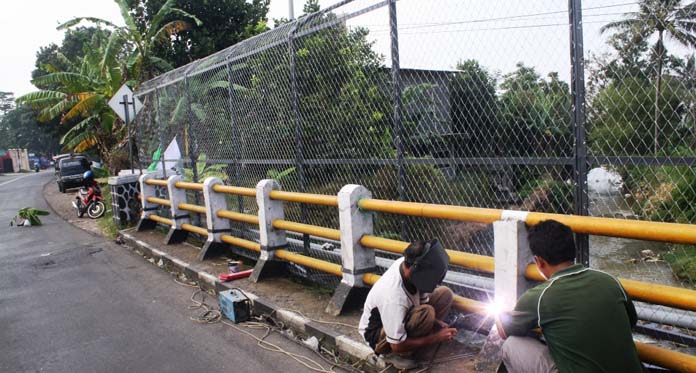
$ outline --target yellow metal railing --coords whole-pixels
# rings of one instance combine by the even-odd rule
[[[494,269],[494,262],[492,257],[452,250],[446,250],[450,258],[450,263],[470,269],[493,273]],[[404,252],[409,243],[407,242],[379,237],[370,235],[366,235],[361,238],[360,243],[364,246],[400,254]]]
[[[525,223],[535,225],[542,221],[553,219],[567,225],[577,233],[677,243],[696,244],[696,225],[620,219],[569,215],[532,212],[527,212]],[[359,207],[364,210],[390,213],[413,216],[485,223],[491,223],[502,219],[503,210],[432,204],[371,199],[364,199],[359,201]]]
[[[228,235],[221,235],[221,241],[226,243],[244,248],[252,251],[259,252],[261,251],[261,245],[256,242],[243,239]]]
[[[173,225],[173,221],[170,219],[164,218],[157,215],[149,215],[148,218],[156,222],[171,226]]]
[[[182,223],[181,226],[182,230],[198,234],[202,236],[206,236],[209,234],[208,233],[207,229],[203,228],[193,225],[186,223]]]
[[[259,216],[247,214],[226,210],[218,210],[215,214],[219,217],[224,218],[235,221],[243,222],[251,224],[258,225],[259,224],[258,217]]]
[[[203,184],[199,183],[187,182],[179,181],[175,183],[175,187],[181,189],[191,190],[198,191],[202,191],[203,189]]]
[[[256,190],[252,188],[248,188],[232,186],[222,185],[213,185],[213,191],[220,193],[245,196],[252,197],[256,197]]]
[[[325,238],[340,241],[340,231],[336,229],[327,228],[313,225],[306,224],[283,220],[274,220],[272,224],[274,228],[279,229],[291,231]]]
[[[276,200],[280,200],[289,202],[293,202],[329,206],[338,207],[338,197],[336,196],[317,194],[304,193],[292,192],[275,190],[270,192],[270,198]]]
[[[627,220],[529,212],[524,222],[532,226],[544,220],[553,219],[568,225],[577,233],[681,243],[696,243],[696,226],[690,225]],[[359,201],[359,207],[363,210],[432,218],[489,223],[502,219],[503,210],[369,199]],[[636,300],[689,310],[696,310],[696,291],[624,279],[619,279],[629,295]],[[696,371],[696,357],[667,349],[636,342],[636,347],[642,361],[677,371]],[[281,249],[274,252],[277,258],[342,277],[341,265],[325,261],[286,250]],[[494,273],[494,258],[460,251],[447,250],[452,264],[489,273]],[[340,230],[284,220],[276,220],[272,223],[274,228],[322,237],[340,241]],[[338,200],[335,196],[279,191],[271,191],[271,198],[276,200],[330,206],[338,206]],[[401,254],[410,243],[365,234],[359,242],[364,246]],[[455,295],[454,307],[464,312],[486,314],[485,303]],[[223,218],[258,225],[258,216],[219,209],[215,214]],[[260,243],[222,234],[221,241],[253,251],[261,252]],[[220,185],[215,185],[212,190],[222,193],[252,197],[256,195],[255,189]],[[533,263],[526,270],[525,276],[530,279],[540,281],[544,280]],[[205,207],[180,202],[179,209],[205,214]],[[205,236],[208,230],[189,224],[182,224],[182,229]],[[202,190],[202,184],[179,182],[175,186],[182,189]],[[377,274],[368,273],[363,275],[364,284],[372,285],[381,277]],[[149,196],[146,201],[166,206],[172,206],[168,200]],[[150,214],[149,219],[168,225],[173,225],[172,220]],[[147,179],[148,184],[166,186],[166,180]]]
[[[669,369],[669,370],[677,372],[696,372],[696,356],[690,355],[683,353],[640,342],[634,341],[640,359],[644,362]]]
[[[168,185],[167,180],[151,179],[146,179],[145,182],[146,184],[151,185],[167,187]]]
[[[154,203],[152,204],[157,204],[165,206],[171,207],[171,202],[167,199],[160,198],[156,197],[147,197],[147,202]]]
[[[206,214],[206,208],[203,206],[193,204],[185,203],[179,203],[178,205],[179,209],[187,211],[189,211],[201,214]]]
[[[533,225],[545,220],[553,219],[568,225],[575,231],[579,233],[594,234],[659,241],[665,241],[687,243],[696,243],[696,225],[678,224],[566,215],[529,212],[526,218],[527,224]],[[475,221],[482,223],[491,223],[501,219],[503,210],[464,207],[418,203],[365,199],[358,202],[362,210],[384,212],[414,216],[455,220]],[[696,311],[696,291],[632,280],[619,279],[629,295],[636,300],[688,310]],[[490,273],[494,273],[494,258],[448,250],[452,263]],[[409,243],[366,235],[361,241],[362,245],[398,253],[402,252]],[[545,281],[532,263],[526,270],[526,277],[533,280]]]

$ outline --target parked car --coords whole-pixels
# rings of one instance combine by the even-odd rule
[[[83,182],[83,173],[91,168],[91,163],[85,156],[79,155],[74,155],[66,157],[62,157],[57,161],[58,166],[56,169],[56,174],[59,191],[64,193],[67,189],[81,186]]]

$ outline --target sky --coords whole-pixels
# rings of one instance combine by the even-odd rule
[[[536,68],[543,75],[556,70],[562,79],[567,81],[570,73],[568,30],[567,0],[492,0],[488,1],[470,0],[401,0],[397,3],[402,67],[442,70],[454,68],[458,61],[473,58],[494,73],[500,75],[513,71],[516,63],[521,61]],[[30,81],[38,49],[51,43],[61,43],[63,32],[55,30],[58,24],[77,16],[92,16],[106,19],[118,24],[123,24],[117,5],[111,0],[31,0],[5,1],[0,4],[0,24],[12,33],[5,36],[0,53],[0,90],[13,92],[18,96],[35,90]],[[598,29],[607,22],[620,19],[623,13],[637,9],[636,1],[622,0],[583,0],[585,54],[609,51]],[[350,27],[362,26],[370,29],[370,38],[376,51],[385,56],[385,62],[390,67],[389,54],[388,15],[386,6],[350,19],[347,23]],[[288,0],[271,0],[268,19],[288,17]],[[379,2],[378,0],[356,0],[351,5],[340,8],[339,13],[350,13]],[[300,16],[304,0],[294,0],[295,14]],[[332,5],[339,0],[319,0],[322,8]]]
[[[58,44],[62,41],[64,32],[55,29],[59,24],[75,17],[88,16],[106,19],[118,25],[124,25],[118,7],[113,0],[1,0],[0,5],[0,23],[6,31],[12,31],[4,36],[0,54],[0,91],[9,92],[14,92],[15,97],[37,90],[31,83],[31,73],[34,68],[36,53],[40,47],[54,43]],[[287,17],[289,8],[287,0],[272,0],[269,12],[269,19]],[[300,15],[303,5],[303,1],[295,0],[296,15]]]
[[[61,43],[64,31],[56,31],[57,24],[79,16],[92,16],[110,20],[119,25],[123,24],[118,7],[112,0],[22,0],[16,1],[2,0],[0,4],[0,22],[6,31],[0,50],[0,91],[15,92],[15,97],[37,90],[30,82],[31,78],[31,72],[34,68],[36,53],[41,46],[45,46],[51,43]]]

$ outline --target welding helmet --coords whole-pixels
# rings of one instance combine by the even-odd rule
[[[432,240],[425,243],[423,253],[414,259],[406,261],[411,271],[409,281],[422,293],[430,293],[434,291],[435,287],[443,281],[446,274],[449,261],[449,257],[441,244],[438,240]]]

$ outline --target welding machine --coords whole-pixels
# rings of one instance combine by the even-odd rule
[[[237,323],[249,321],[251,314],[251,303],[248,297],[240,289],[233,289],[225,291],[219,293],[218,299],[221,312],[228,318],[234,322]]]

